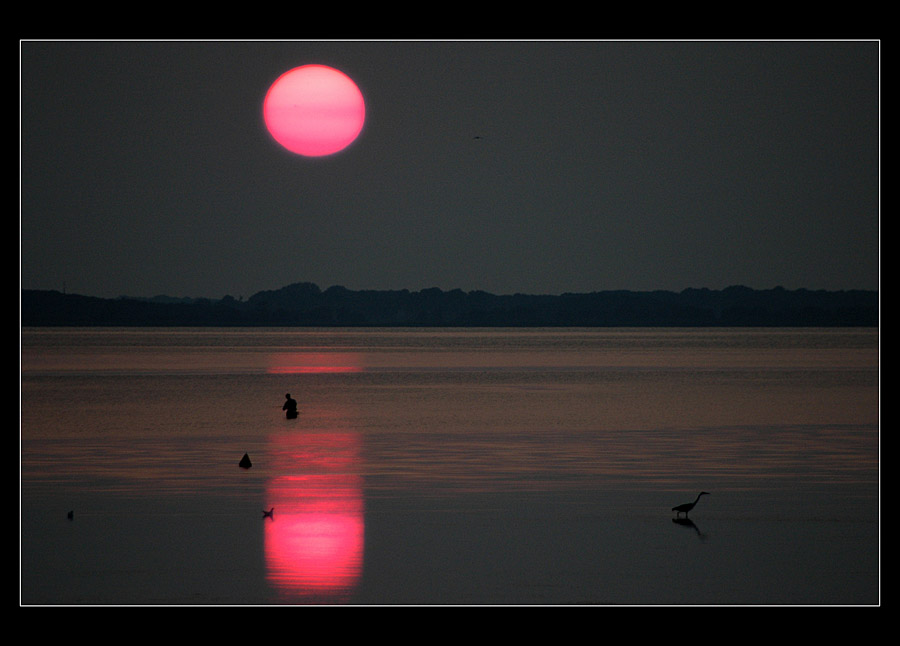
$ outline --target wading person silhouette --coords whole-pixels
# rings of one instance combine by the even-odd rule
[[[283,406],[283,410],[286,411],[286,418],[291,419],[296,418],[298,415],[297,404],[296,400],[293,399],[289,393],[285,395],[286,400]]]

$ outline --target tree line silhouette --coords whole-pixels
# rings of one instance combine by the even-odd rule
[[[156,297],[152,298],[123,297],[108,299],[44,290],[21,290],[21,324],[27,326],[343,326],[575,327],[758,326],[878,326],[879,292],[867,290],[834,291],[775,288],[761,291],[738,285],[719,290],[690,288],[682,291],[607,291],[553,295],[496,295],[481,291],[443,290],[436,288],[419,290],[352,290],[336,285],[323,291],[314,283],[300,282],[274,290],[257,292],[247,300],[226,296],[221,299]]]

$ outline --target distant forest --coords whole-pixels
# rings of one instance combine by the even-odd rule
[[[555,295],[496,295],[481,291],[426,289],[419,291],[354,291],[336,285],[323,291],[313,283],[297,283],[275,290],[260,292],[245,300],[226,296],[221,299],[155,297],[151,298],[122,297],[107,299],[42,290],[21,290],[21,325],[26,326],[236,326],[509,327],[639,327],[856,326],[873,327],[879,324],[879,292],[860,290],[840,291],[787,290],[780,287],[760,291],[737,285],[721,290],[687,289],[680,292],[660,291],[609,291]]]

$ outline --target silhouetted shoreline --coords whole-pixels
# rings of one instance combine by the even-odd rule
[[[419,290],[351,290],[336,285],[323,291],[313,283],[296,283],[276,290],[262,291],[245,300],[227,296],[220,299],[155,297],[150,299],[126,297],[108,299],[44,290],[21,290],[21,323],[25,326],[298,326],[321,327],[878,327],[878,291],[864,290],[833,291],[777,288],[762,291],[736,285],[722,290],[688,289],[681,291],[610,291],[553,295],[496,295],[481,291],[443,290],[436,288]]]

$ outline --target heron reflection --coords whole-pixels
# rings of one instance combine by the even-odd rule
[[[706,540],[707,535],[701,531],[693,521],[688,518],[673,518],[672,522],[678,525],[686,528],[693,529],[701,540]]]

